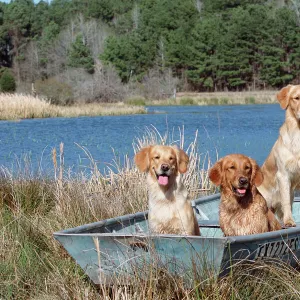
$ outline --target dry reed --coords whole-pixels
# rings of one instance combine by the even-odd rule
[[[95,103],[69,106],[59,106],[53,105],[44,99],[35,97],[29,95],[15,94],[2,94],[0,96],[0,120],[12,120],[32,118],[62,117],[94,116],[107,115],[141,114],[147,111],[142,107],[138,107],[122,104],[124,103],[108,104],[97,104]]]

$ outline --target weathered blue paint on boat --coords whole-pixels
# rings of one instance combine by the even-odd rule
[[[94,283],[109,283],[114,280],[126,280],[133,276],[145,276],[150,266],[157,266],[165,268],[172,274],[182,276],[186,282],[192,283],[196,271],[198,276],[222,275],[227,273],[231,266],[245,260],[253,261],[271,258],[278,258],[292,265],[296,264],[300,254],[300,226],[256,235],[224,237],[218,223],[218,208],[220,197],[219,193],[192,201],[201,230],[201,237],[172,235],[149,235],[147,220],[147,212],[140,212],[135,214],[127,215],[56,232],[54,236],[82,268]],[[293,209],[294,219],[300,223],[300,198],[296,198]]]

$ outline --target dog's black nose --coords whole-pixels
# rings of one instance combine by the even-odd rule
[[[161,166],[161,170],[166,172],[166,170],[167,172],[170,168],[168,164],[162,164]]]
[[[247,183],[248,183],[248,179],[244,177],[240,177],[239,179],[239,183],[243,185]]]

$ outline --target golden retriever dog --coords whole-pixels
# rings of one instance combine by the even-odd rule
[[[281,229],[280,225],[272,211],[268,209],[266,201],[258,191],[257,188],[263,181],[263,175],[257,163],[252,159],[241,154],[232,154],[226,156],[218,161],[209,171],[209,178],[214,184],[221,187],[221,198],[219,210],[219,218],[220,226],[225,236],[231,236],[255,234]]]
[[[200,235],[200,231],[191,205],[187,198],[188,193],[181,180],[180,173],[185,173],[187,169],[189,158],[185,152],[174,146],[153,145],[141,149],[135,156],[135,162],[138,168],[142,172],[147,172],[147,180],[149,200],[149,213],[148,217],[150,230],[152,233],[165,234]]]
[[[296,226],[295,222],[292,216],[292,206],[294,199],[294,191],[300,183],[300,85],[288,85],[280,90],[280,92],[276,95],[281,107],[281,108],[286,110],[285,122],[280,129],[278,138],[262,167],[264,178],[262,185],[258,188],[260,192],[266,200],[268,205],[278,216],[283,222],[286,227]]]

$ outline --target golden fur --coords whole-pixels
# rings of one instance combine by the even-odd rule
[[[166,146],[157,145],[146,147],[140,150],[135,156],[135,162],[140,171],[148,173],[147,178],[149,201],[149,213],[148,217],[150,230],[152,233],[165,234],[200,235],[198,224],[191,205],[187,198],[188,193],[181,180],[180,173],[186,173],[189,160],[187,155],[184,151],[172,146]]]
[[[209,171],[209,177],[212,182],[218,186],[221,186],[221,200],[219,210],[219,216],[220,226],[225,236],[230,236],[255,234],[282,229],[272,212],[268,209],[266,201],[258,191],[256,187],[262,183],[263,179],[263,175],[257,163],[252,159],[241,154],[232,154],[226,156],[218,161]]]
[[[294,191],[300,183],[300,85],[289,85],[280,90],[280,92],[276,95],[281,107],[281,108],[286,110],[285,122],[280,129],[279,136],[262,167],[262,171],[264,175],[264,180],[261,186],[258,188],[260,192],[266,200],[268,205],[278,216],[283,222],[285,226],[296,226],[295,222],[292,216],[292,206],[294,199]]]

